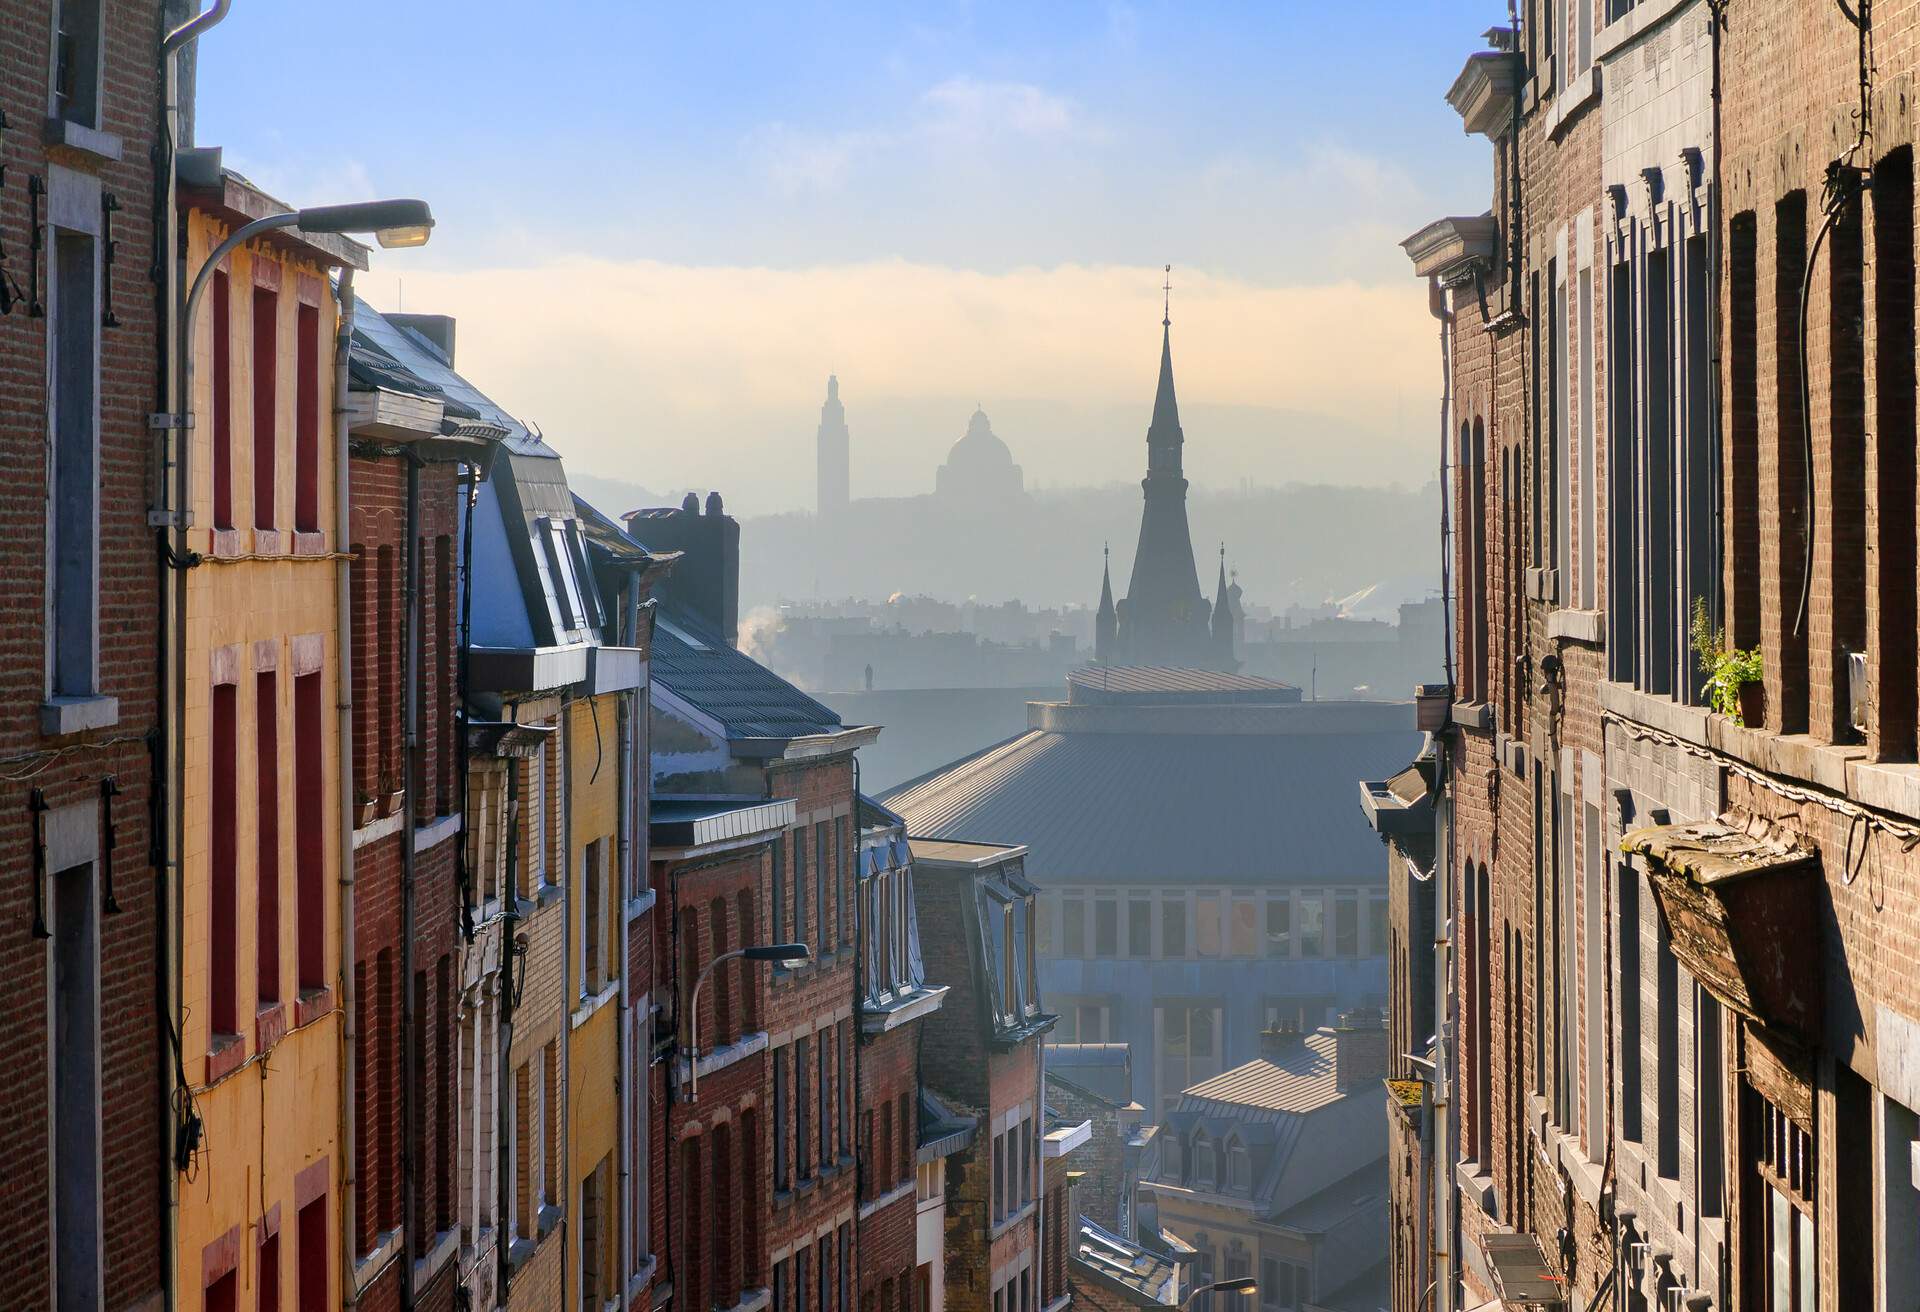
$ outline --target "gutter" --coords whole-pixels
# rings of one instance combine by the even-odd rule
[[[346,550],[351,538],[349,487],[349,365],[354,308],[352,267],[342,267],[338,291],[339,321],[335,346],[336,505],[335,550],[339,554],[336,573],[336,642],[338,797],[340,828],[341,966],[339,995],[342,1009],[341,1198],[342,1306],[358,1307],[360,1291],[355,1281],[357,1136],[354,1109],[357,1105],[355,1074],[358,1033],[353,988],[356,962],[355,883],[352,729],[353,688],[351,650],[351,562]]]

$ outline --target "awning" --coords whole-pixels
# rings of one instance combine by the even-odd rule
[[[1756,1024],[1803,1036],[1817,1033],[1822,1003],[1821,941],[1817,929],[1821,880],[1818,852],[1799,837],[1743,812],[1731,812],[1709,822],[1655,826],[1630,831],[1621,842],[1622,851],[1641,858],[1659,903],[1675,957],[1722,1003]]]

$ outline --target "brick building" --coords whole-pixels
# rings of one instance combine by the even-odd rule
[[[353,1007],[350,1134],[355,1190],[347,1205],[359,1302],[366,1307],[450,1307],[458,1280],[461,1222],[462,971],[469,923],[458,686],[462,610],[461,515],[467,492],[489,467],[505,431],[433,380],[452,374],[452,322],[381,314],[356,298],[351,325],[348,482],[351,562]]]
[[[916,902],[923,920],[947,929],[924,944],[927,978],[950,989],[944,1006],[926,1020],[920,1072],[927,1087],[952,1109],[973,1118],[978,1129],[966,1147],[946,1160],[945,1305],[1002,1312],[1041,1312],[1046,1266],[1044,1243],[1049,1204],[1058,1213],[1065,1199],[1049,1196],[1045,1171],[1047,1126],[1042,1075],[1042,1041],[1057,1019],[1041,1008],[1033,925],[1035,890],[1023,877],[1024,847],[918,838],[910,839]]]
[[[858,1272],[875,1269],[859,1247],[860,1180],[874,1167],[855,1129],[859,1017],[856,749],[877,737],[878,728],[852,726],[737,650],[738,529],[716,493],[673,508],[627,514],[628,533],[655,552],[681,552],[661,596],[653,643],[651,790],[657,851],[652,886],[666,907],[655,933],[655,957],[673,977],[662,982],[673,1066],[653,1119],[662,1129],[664,1189],[653,1232],[674,1289],[691,1307],[730,1306],[765,1297],[777,1310],[852,1307]],[[740,947],[804,944],[810,959],[792,966],[721,957]],[[693,1098],[693,985],[711,967],[698,1007],[699,1051],[699,1093]],[[902,1251],[897,1287],[911,1271],[911,1253]]]
[[[0,1212],[18,1255],[8,1297],[26,1306],[159,1307],[173,1176],[162,1150],[172,1071],[154,1006],[173,882],[156,865],[156,762],[146,740],[159,726],[160,590],[171,581],[157,568],[148,471],[155,439],[145,417],[167,407],[157,369],[169,283],[158,279],[154,155],[163,117],[159,43],[165,11],[158,0],[120,4],[109,27],[99,5],[10,0],[0,6],[7,56],[0,66],[0,361],[0,434],[9,474],[0,507],[12,543],[5,600],[7,715],[0,723],[0,832],[13,874],[0,901],[0,962],[9,981],[0,1019],[17,1104],[0,1136],[7,1167]]]
[[[1419,1131],[1395,1140],[1395,1307],[1414,1307],[1430,1272],[1445,1307],[1545,1288],[1583,1307],[1612,1287],[1634,1307],[1900,1307],[1920,1288],[1906,1147],[1917,1138],[1911,1052],[1919,1008],[1895,943],[1914,906],[1915,498],[1911,7],[1688,2],[1575,6],[1537,0],[1468,62],[1448,99],[1495,147],[1491,215],[1439,221],[1405,243],[1420,275],[1433,279],[1450,374],[1448,421],[1453,703],[1422,772],[1436,824],[1430,845],[1380,826],[1410,870],[1390,909],[1397,951],[1421,954],[1424,926],[1451,924],[1434,971],[1393,967],[1397,1073],[1420,1076],[1426,1034],[1442,1040]],[[1442,1177],[1423,1216],[1411,1181],[1426,1169]],[[1423,790],[1413,785],[1374,813],[1400,816]],[[1702,689],[1717,669],[1731,681],[1717,708]],[[1721,654],[1757,651],[1758,682]]]

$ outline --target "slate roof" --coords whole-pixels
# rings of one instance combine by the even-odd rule
[[[356,294],[353,350],[349,360],[350,378],[358,366],[370,381],[396,369],[416,381],[394,389],[443,400],[449,414],[478,420],[506,431],[505,444],[514,454],[557,458],[558,453],[528,428],[458,374],[428,340],[416,331],[388,321]]]
[[[730,740],[762,738],[785,739],[835,732],[843,727],[839,715],[682,614],[662,611],[653,630],[651,674],[658,683],[721,724]]]
[[[1332,879],[1376,879],[1383,867],[1380,844],[1356,804],[1355,780],[1383,777],[1403,765],[1419,742],[1413,731],[1338,734],[1064,733],[1035,729],[884,794],[882,800],[906,817],[913,836],[1020,843],[1029,846],[1028,871],[1042,883],[1094,878],[1107,883],[1162,882],[1185,876],[1226,884],[1312,883]]]
[[[1181,1110],[1192,1100],[1207,1100],[1272,1111],[1305,1114],[1336,1102],[1343,1095],[1337,1084],[1334,1057],[1335,1038],[1331,1031],[1323,1030],[1304,1036],[1299,1047],[1279,1060],[1263,1056],[1189,1088],[1182,1093]]]

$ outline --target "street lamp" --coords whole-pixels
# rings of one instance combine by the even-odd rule
[[[700,993],[708,976],[717,966],[734,959],[805,965],[813,959],[810,948],[804,943],[786,943],[743,947],[719,954],[699,972],[691,994],[689,1020],[689,1045],[690,1049],[688,1102],[697,1101],[698,1065],[700,1050],[698,1031]]]
[[[1256,1290],[1258,1283],[1256,1279],[1251,1277],[1241,1277],[1213,1283],[1195,1288],[1188,1293],[1177,1306],[1183,1309],[1196,1298],[1204,1294],[1218,1293],[1238,1295],[1250,1294]]]

